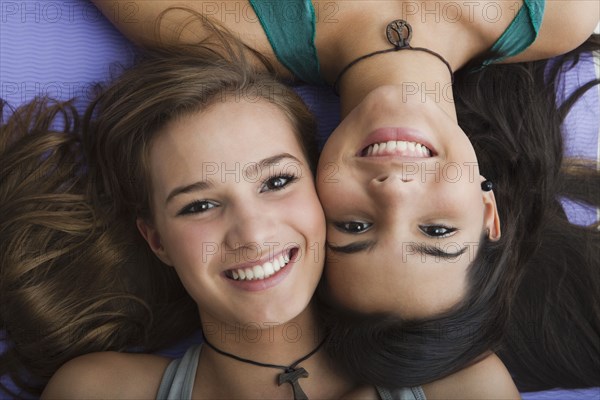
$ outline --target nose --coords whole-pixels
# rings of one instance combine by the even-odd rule
[[[416,184],[416,178],[402,173],[403,172],[388,172],[377,175],[368,182],[368,189],[371,195],[375,200],[383,205],[388,206],[397,205],[399,200],[407,196],[406,195],[415,191],[419,185]]]
[[[269,209],[268,205],[261,205],[253,203],[249,201],[244,201],[237,205],[232,207],[232,211],[228,218],[229,222],[229,226],[225,236],[225,246],[230,249],[251,248],[257,251],[261,252],[273,245],[277,238],[278,219],[273,210]]]

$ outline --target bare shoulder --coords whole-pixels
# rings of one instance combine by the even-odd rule
[[[484,359],[456,373],[437,381],[423,386],[424,393],[428,399],[520,399],[520,395],[508,371],[502,362],[494,353]]]
[[[508,62],[517,62],[547,58],[568,52],[576,48],[590,37],[600,20],[600,3],[596,0],[546,0],[544,15],[537,39],[531,46],[522,53],[504,61]]]
[[[343,395],[339,400],[376,400],[381,399],[375,387],[371,385],[364,385],[362,386],[356,387],[351,390]]]
[[[268,39],[254,10],[247,0],[223,0],[218,2],[206,0],[151,0],[91,0],[98,9],[129,39],[141,45],[151,47],[160,44],[187,43],[196,44],[206,39],[212,34],[211,30],[206,28],[206,22],[201,19],[206,17],[235,35],[246,44],[261,51],[272,52]]]
[[[147,354],[132,354],[112,352],[101,352],[83,355],[67,362],[52,376],[42,395],[42,399],[70,399],[143,398],[155,398],[164,371],[171,359]]]

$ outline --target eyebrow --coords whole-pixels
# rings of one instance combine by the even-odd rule
[[[410,243],[413,250],[422,255],[428,255],[443,259],[450,260],[458,257],[466,252],[469,246],[466,246],[456,252],[445,252],[439,247],[416,243]],[[327,243],[327,247],[333,252],[345,254],[353,254],[365,251],[371,251],[376,245],[378,241],[358,241],[342,246],[336,246],[328,242]]]
[[[338,246],[334,245],[329,242],[326,243],[326,246],[332,251],[338,253],[348,254],[352,254],[364,251],[369,251],[373,249],[378,242],[370,240],[371,241],[362,241],[354,242],[344,246]]]
[[[189,193],[191,192],[205,190],[213,187],[214,186],[212,182],[208,180],[209,181],[200,181],[187,185],[178,187],[172,190],[166,199],[165,203],[167,204],[175,197],[181,194]]]
[[[456,252],[447,252],[443,251],[440,247],[436,246],[432,246],[419,243],[411,243],[411,247],[418,253],[422,255],[428,255],[448,260],[456,258],[460,256],[466,252],[469,246],[466,246]]]
[[[261,160],[257,163],[250,163],[250,165],[244,169],[244,173],[248,174],[250,172],[254,173],[258,173],[258,171],[262,170],[269,167],[278,165],[280,161],[287,158],[291,159],[295,161],[302,166],[302,162],[294,156],[288,153],[281,153]]]
[[[251,171],[256,174],[266,168],[279,164],[280,161],[287,158],[292,159],[299,163],[301,165],[301,161],[289,153],[282,153],[261,160],[256,163],[252,163],[247,167],[245,168],[243,173],[247,174]],[[203,181],[198,181],[191,184],[178,187],[172,190],[167,197],[165,203],[167,204],[175,197],[182,194],[209,189],[215,186],[211,180],[201,180]]]

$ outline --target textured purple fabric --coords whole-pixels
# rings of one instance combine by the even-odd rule
[[[584,158],[598,160],[600,155],[599,151],[600,125],[600,89],[597,85],[595,88],[586,92],[572,108],[563,125],[563,135],[565,142],[565,154],[570,157]],[[594,64],[594,58],[590,55],[582,57],[577,68],[563,72],[558,87],[558,98],[559,104],[569,97],[575,90],[596,77],[599,72],[598,66]],[[576,224],[585,225],[592,223],[598,218],[598,210],[569,201],[563,201],[562,203],[571,222]]]
[[[132,46],[108,22],[90,2],[78,0],[61,2],[47,1],[1,1],[0,6],[0,97],[12,104],[22,104],[39,95],[44,95],[63,100],[79,97],[81,107],[85,107],[85,103],[93,98],[93,87],[96,82],[104,81],[109,78],[115,63],[130,64],[132,60]]]
[[[76,105],[81,112],[94,94],[94,84],[106,81],[120,70],[120,65],[125,66],[132,64],[134,53],[133,46],[116,31],[91,3],[85,0],[65,1],[4,1],[0,2],[0,97],[14,106],[25,103],[36,96],[45,95],[62,100],[77,98]],[[598,153],[599,109],[598,90],[591,90],[569,116],[566,127],[567,153],[596,158]],[[338,100],[328,89],[303,86],[297,89],[319,119],[319,141],[321,145],[339,121]],[[526,400],[562,399],[571,400],[579,399],[600,400],[599,387],[582,390],[559,390],[523,394]],[[567,72],[564,81],[564,92],[568,93],[581,83],[590,80],[594,75],[594,67],[589,59],[575,71]],[[179,358],[190,344],[200,340],[200,336],[196,335],[173,347],[165,350],[160,354]],[[594,213],[574,206],[568,211],[571,220],[580,224],[594,217]],[[117,6],[112,10],[120,19],[136,18],[134,10]],[[0,352],[4,351],[6,344],[0,330]],[[1,377],[2,382],[8,382],[7,377]],[[0,392],[0,398],[8,397]]]

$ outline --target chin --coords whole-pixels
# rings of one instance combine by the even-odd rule
[[[272,327],[286,324],[291,322],[303,313],[308,308],[308,302],[305,304],[291,304],[288,302],[282,302],[274,308],[270,309],[266,309],[259,313],[252,313],[251,319],[245,318],[245,323],[250,328],[258,325],[266,329]]]

